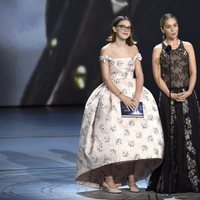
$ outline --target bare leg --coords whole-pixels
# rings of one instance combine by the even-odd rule
[[[129,169],[128,167],[129,172],[128,179],[128,184],[130,188],[130,191],[133,192],[139,192],[139,190],[135,182],[134,172],[135,168],[135,163],[133,164],[129,164]]]
[[[107,167],[106,165],[105,171],[106,169],[105,176],[105,181],[103,182],[103,186],[106,191],[112,193],[121,193],[121,190],[118,189],[114,182],[112,174],[112,165],[108,165]]]

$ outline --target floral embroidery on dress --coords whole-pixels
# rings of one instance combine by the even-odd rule
[[[197,170],[198,171],[195,159],[192,159],[196,157],[196,151],[194,147],[191,139],[192,133],[192,128],[191,119],[188,117],[189,109],[187,101],[183,103],[183,111],[185,118],[185,123],[184,127],[185,131],[186,145],[185,147],[187,152],[186,154],[187,162],[188,173],[188,177],[191,182],[193,186],[194,191],[198,192],[199,190],[198,185],[200,184],[200,180],[197,175],[198,174]]]
[[[80,138],[80,147],[77,156],[77,170],[76,181],[93,185],[99,186],[99,180],[106,169],[105,165],[112,164],[113,173],[117,175],[115,182],[119,184],[123,184],[127,181],[125,179],[128,165],[137,160],[142,160],[140,167],[140,164],[136,167],[135,176],[139,180],[149,175],[154,168],[158,166],[162,158],[163,146],[164,146],[163,141],[162,128],[156,103],[150,91],[144,87],[142,88],[141,100],[143,103],[145,117],[140,119],[127,118],[123,118],[121,114],[120,103],[120,99],[111,92],[108,89],[104,83],[101,83],[92,93],[86,103],[81,127]],[[110,72],[110,77],[114,84],[126,95],[133,98],[136,85],[136,81],[134,77],[135,64],[136,60],[142,61],[142,56],[138,53],[128,58],[112,58],[108,56],[100,56],[99,61],[108,64]],[[153,131],[157,128],[157,132]]]

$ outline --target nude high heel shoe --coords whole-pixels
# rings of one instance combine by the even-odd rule
[[[103,185],[103,187],[106,192],[118,194],[121,193],[121,192],[122,191],[117,188],[113,188],[109,187],[108,183],[108,179],[106,177],[105,180],[102,185]]]
[[[136,184],[135,185],[135,180],[134,175],[129,175],[128,178],[128,185],[130,189],[130,192],[139,193],[140,191]],[[134,182],[134,186],[131,186],[131,182]]]
[[[122,191],[117,188],[110,188],[106,182],[103,182],[103,187],[105,191],[111,193],[120,194],[121,192]]]

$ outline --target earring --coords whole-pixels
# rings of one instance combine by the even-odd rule
[[[164,41],[166,37],[164,33],[163,32],[162,39]]]

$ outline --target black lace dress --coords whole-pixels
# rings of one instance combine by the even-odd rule
[[[152,190],[156,192],[165,193],[192,192],[200,192],[200,114],[199,105],[195,91],[193,91],[192,95],[188,97],[186,101],[182,103],[171,100],[161,91],[159,101],[160,115],[163,127],[165,144],[163,162],[152,174],[150,178],[147,190]],[[166,47],[163,42],[163,49],[160,56],[161,76],[173,93],[174,92],[180,92],[188,89],[189,81],[189,56],[184,46],[181,40],[179,47],[171,51],[171,58],[164,50]]]

